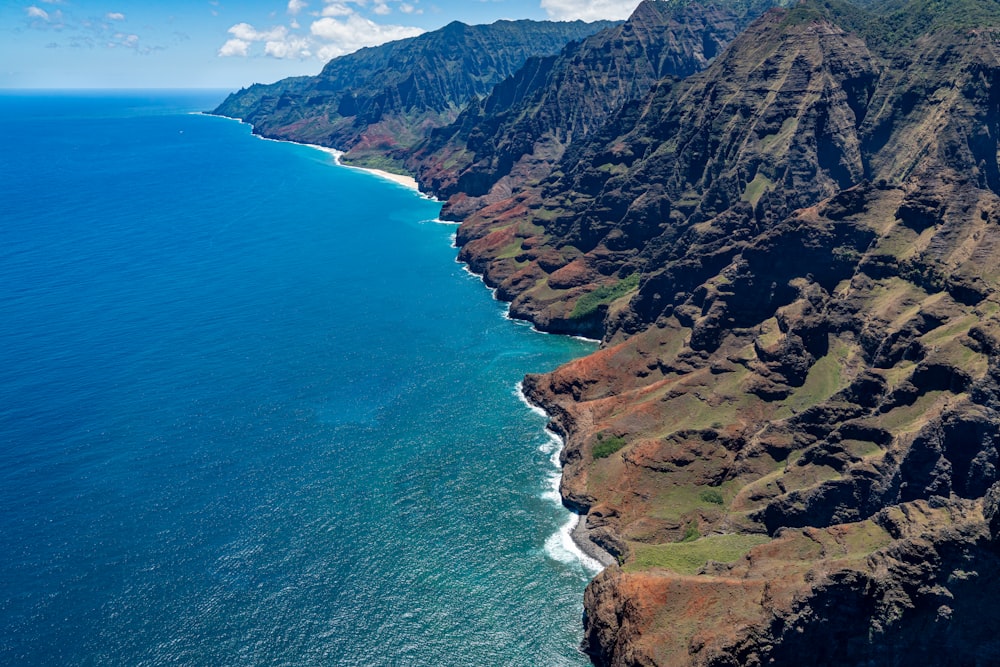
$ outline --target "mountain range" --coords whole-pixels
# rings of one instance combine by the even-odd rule
[[[645,0],[628,21],[565,40],[559,50],[526,56],[504,79],[449,106],[451,122],[413,126],[381,154],[445,202],[444,215],[459,221],[460,256],[511,304],[511,313],[549,331],[601,338],[600,350],[548,374],[527,376],[524,388],[566,440],[561,491],[566,505],[584,515],[588,537],[619,561],[596,577],[585,593],[584,647],[596,665],[1000,665],[1000,318],[1000,3],[995,0],[806,0],[795,2]],[[284,112],[272,115],[258,93],[242,92],[218,111],[232,116],[256,98],[252,121],[257,132],[289,131]],[[274,85],[310,88],[318,84],[296,80]],[[320,142],[351,148],[333,133]]]
[[[254,125],[256,131],[270,137],[329,146],[343,150],[345,162],[399,171],[403,156],[431,129],[450,123],[470,101],[488,94],[494,86],[518,71],[528,58],[556,53],[570,41],[584,38],[612,23],[500,21],[488,26],[470,26],[456,21],[438,30],[378,47],[366,48],[330,61],[317,76],[289,78],[270,85],[257,84],[230,95],[214,113],[239,118]]]

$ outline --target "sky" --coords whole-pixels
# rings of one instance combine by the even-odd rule
[[[0,88],[202,88],[235,89],[257,82],[268,83],[290,75],[317,74],[327,60],[366,47],[436,29],[456,20],[471,24],[488,23],[501,19],[572,20],[625,19],[640,0],[106,0],[0,0]]]

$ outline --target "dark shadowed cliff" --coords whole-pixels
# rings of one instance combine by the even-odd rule
[[[515,188],[544,178],[572,142],[582,140],[600,129],[606,120],[627,102],[644,97],[656,82],[667,77],[685,77],[704,68],[747,24],[775,2],[760,0],[744,4],[721,2],[679,3],[648,0],[640,4],[626,22],[566,47],[560,55],[530,59],[520,71],[497,86],[489,96],[470,105],[453,124],[436,130],[416,148],[406,164],[426,189],[446,201],[443,216],[458,219],[486,205],[506,198]]]

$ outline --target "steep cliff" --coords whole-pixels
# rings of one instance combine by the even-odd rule
[[[601,351],[526,384],[529,395],[547,408],[568,438],[562,491],[569,504],[584,512],[597,539],[624,563],[600,576],[587,591],[587,647],[601,665],[887,664],[982,665],[1000,662],[994,569],[999,552],[982,512],[997,479],[1000,381],[998,123],[1000,119],[1000,29],[996,3],[911,3],[882,15],[844,4],[810,3],[771,12],[748,29],[712,66],[680,83],[665,83],[641,105],[621,113],[588,145],[571,148],[553,179],[515,197],[517,207],[485,209],[465,222],[463,252],[513,299],[514,311],[554,328],[603,333]],[[492,246],[503,237],[520,248],[495,253]],[[879,22],[900,27],[890,37],[871,28]]]
[[[723,267],[759,226],[834,192],[863,175],[852,105],[863,103],[838,89],[843,84],[852,87],[855,96],[867,96],[877,68],[863,41],[831,25],[815,29],[809,22],[784,29],[785,13],[773,12],[754,24],[709,69],[682,82],[665,79],[647,99],[627,106],[590,140],[571,147],[549,179],[471,216],[459,231],[464,256],[505,294],[514,297],[513,311],[555,330],[594,333],[601,329],[606,303],[578,305],[578,299],[603,284],[615,294],[614,286],[634,275],[678,281],[663,289],[657,281],[654,294],[674,296],[683,287],[690,290]],[[500,247],[495,259],[487,248],[495,246],[500,235],[551,240],[526,252],[512,252],[509,246]],[[652,320],[644,302],[635,308],[646,324]],[[507,226],[510,215],[518,216],[520,234]],[[817,136],[829,138],[830,145],[817,143]]]
[[[407,149],[422,139],[431,128],[449,124],[469,101],[489,94],[493,86],[516,72],[528,58],[558,53],[567,43],[587,37],[613,23],[499,21],[491,25],[469,26],[456,21],[436,31],[376,47],[366,48],[330,61],[316,77],[296,77],[268,85],[257,84],[230,95],[213,113],[238,118],[254,125],[255,131],[265,136],[317,144],[347,150],[346,160],[399,170]]]
[[[567,48],[557,56],[530,59],[515,75],[498,85],[488,97],[464,110],[454,124],[433,131],[406,163],[427,189],[446,201],[443,217],[458,219],[486,205],[506,198],[514,189],[544,178],[572,142],[582,140],[598,130],[610,116],[628,102],[645,96],[656,82],[666,77],[685,77],[704,68],[752,20],[774,3],[764,0],[743,4],[725,1],[686,3],[644,0],[624,24],[609,28]]]

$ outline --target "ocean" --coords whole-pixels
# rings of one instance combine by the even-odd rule
[[[337,166],[330,155],[314,148],[253,138],[245,124],[195,113],[220,103],[224,92],[0,93],[0,573],[0,665],[588,665],[580,651],[582,591],[594,571],[568,548],[564,530],[571,515],[557,503],[556,442],[544,431],[545,419],[522,402],[516,387],[525,373],[546,371],[594,349],[591,342],[541,334],[505,317],[506,308],[455,260],[454,227],[436,221],[440,204],[370,173]]]

